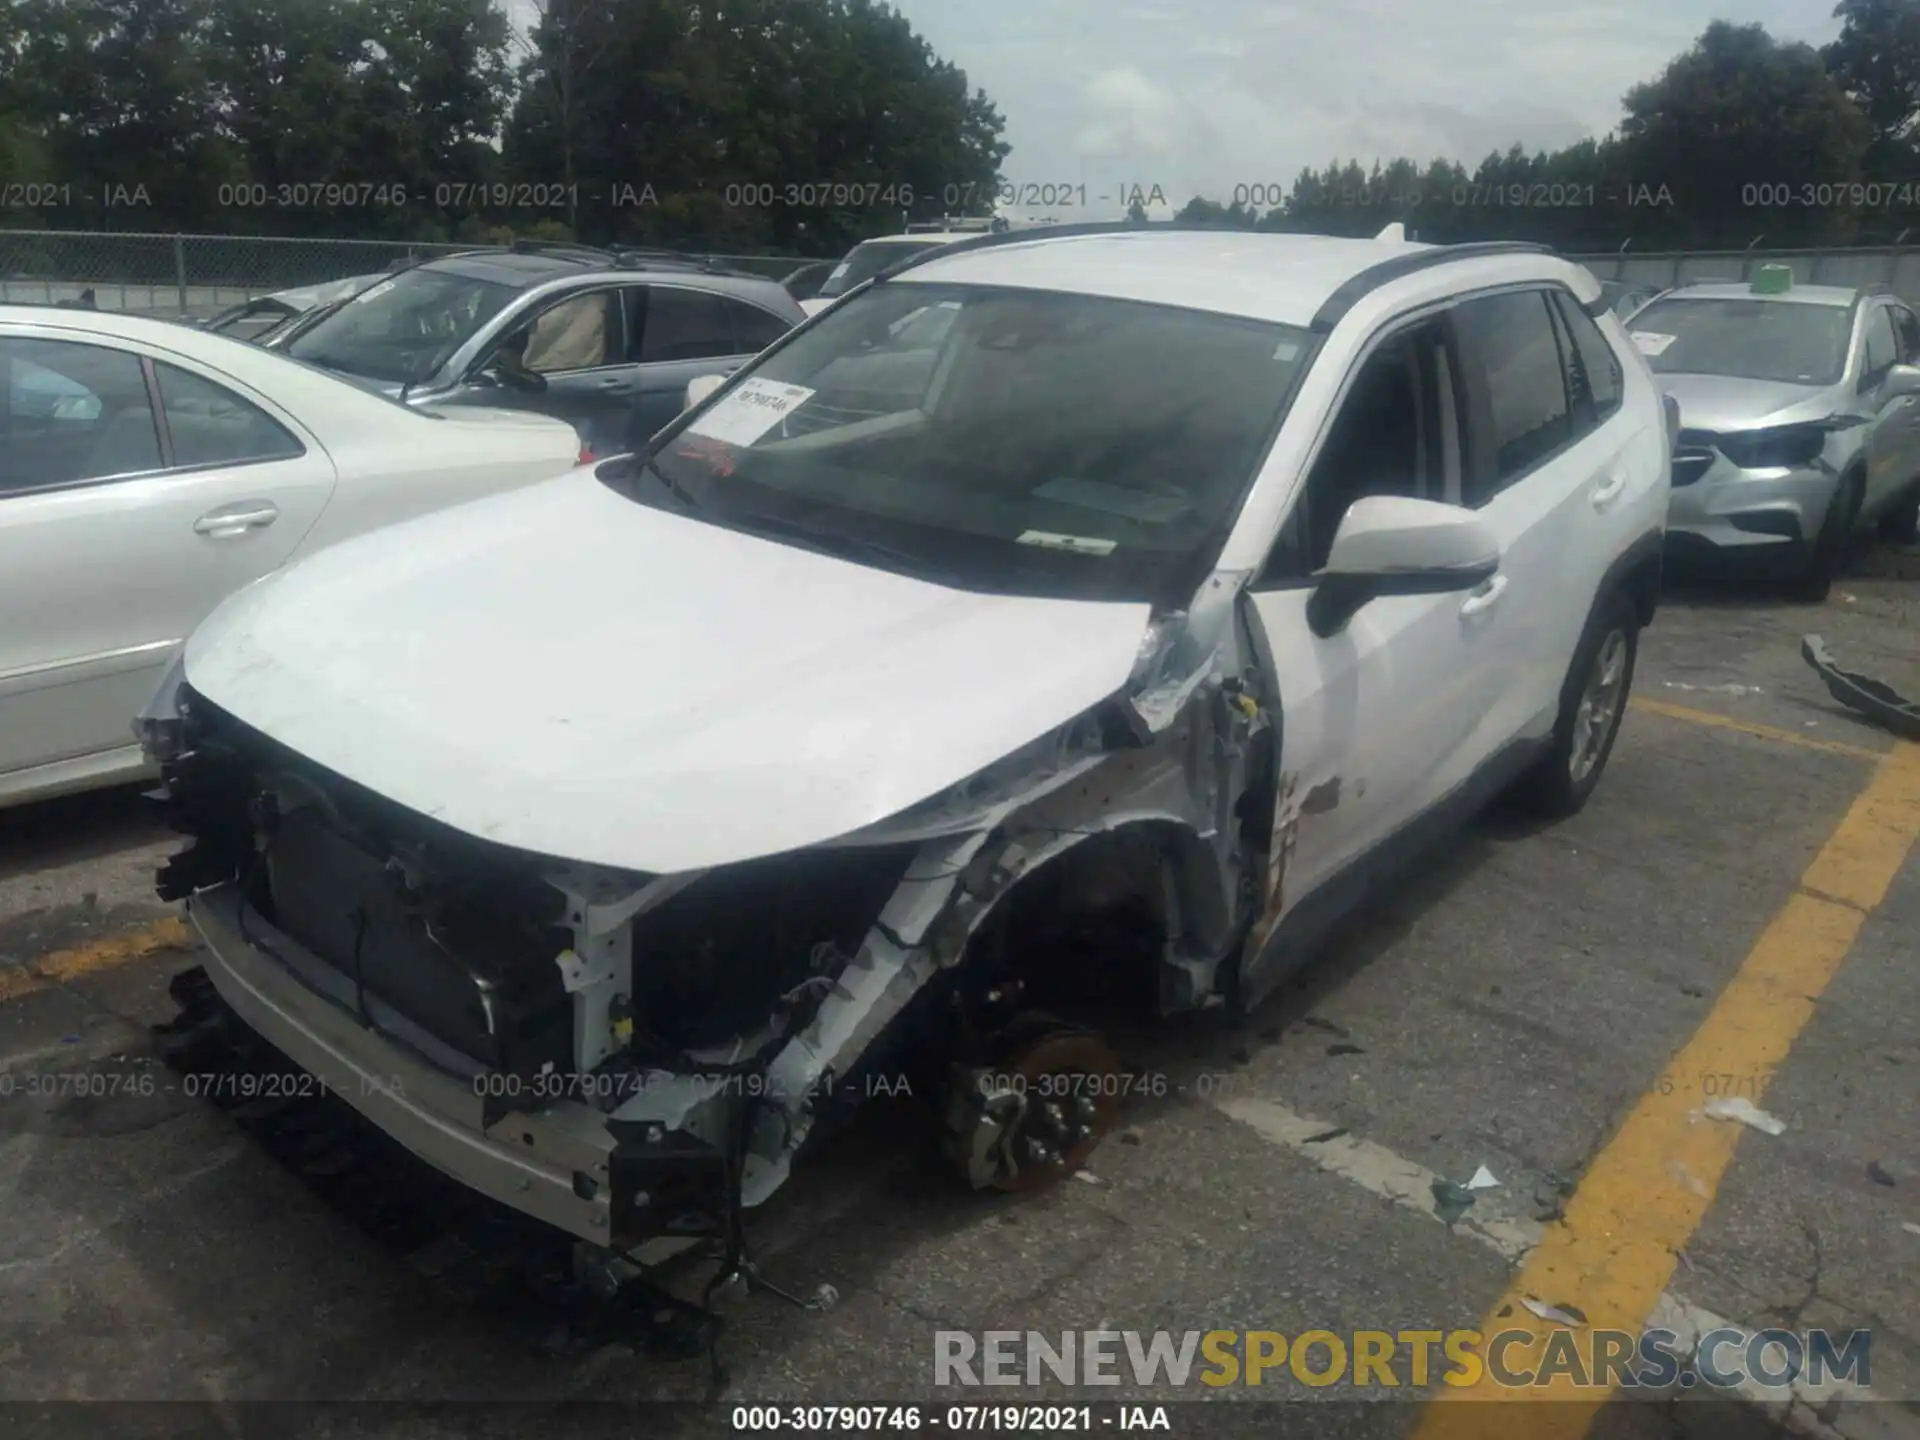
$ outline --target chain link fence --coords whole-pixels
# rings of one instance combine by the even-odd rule
[[[0,229],[0,302],[49,304],[81,300],[89,290],[99,308],[202,319],[259,295],[378,272],[392,265],[475,247],[464,245],[342,239]],[[807,257],[781,256],[701,255],[697,257],[778,280],[809,261]]]
[[[1758,266],[1765,264],[1788,265],[1797,283],[1856,287],[1884,283],[1909,304],[1920,305],[1920,248],[1887,246],[1838,249],[1687,251],[1636,254],[1626,251],[1595,255],[1570,255],[1600,278],[1665,289],[1684,284],[1718,281],[1746,282]]]
[[[202,318],[261,294],[381,271],[392,265],[472,246],[374,240],[0,229],[0,303],[52,303],[79,300],[89,289],[100,308]],[[1847,249],[1633,252],[1569,255],[1601,277],[1663,288],[1706,280],[1745,281],[1759,264],[1790,265],[1798,282],[1855,286],[1883,282],[1909,302],[1920,306],[1920,248],[1890,246]],[[816,256],[703,254],[698,257],[779,280]]]

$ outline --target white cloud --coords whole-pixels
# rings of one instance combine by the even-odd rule
[[[1236,185],[1287,183],[1306,165],[1406,155],[1474,162],[1517,142],[1530,150],[1555,148],[1614,129],[1626,90],[1658,73],[1723,11],[1718,0],[1634,0],[1618,5],[1586,0],[1551,7],[1534,0],[1344,0],[1188,0],[1179,7],[1142,0],[1119,6],[1085,0],[894,0],[941,55],[959,65],[1000,106],[1012,152],[1004,168],[1012,180],[1124,178],[1163,186],[1176,206],[1196,192],[1227,201]],[[1825,3],[1810,8],[1799,0],[1748,0],[1741,8],[1780,38],[1822,43],[1836,32]]]

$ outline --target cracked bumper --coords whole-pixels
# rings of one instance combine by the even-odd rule
[[[245,916],[246,938],[240,933],[240,898],[231,884],[199,892],[188,901],[188,915],[206,946],[206,971],[217,991],[243,1022],[415,1156],[468,1187],[502,1204],[596,1244],[608,1243],[611,1212],[609,1161],[615,1142],[598,1111],[576,1101],[561,1101],[531,1116],[515,1110],[484,1126],[482,1097],[475,1084],[449,1075],[363,1026],[355,1015],[314,986],[327,969],[323,962],[250,912]],[[582,1176],[592,1181],[592,1198],[581,1196]]]

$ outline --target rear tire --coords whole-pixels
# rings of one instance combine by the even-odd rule
[[[1910,545],[1920,541],[1920,481],[1916,481],[1907,494],[1897,501],[1892,509],[1881,517],[1878,528],[1880,537],[1890,543]]]
[[[1511,794],[1517,805],[1539,818],[1556,819],[1572,816],[1584,807],[1602,776],[1623,719],[1635,667],[1640,616],[1631,594],[1618,589],[1598,603],[1579,642],[1562,691],[1560,709],[1547,754],[1517,782]]]
[[[1842,478],[1802,571],[1794,580],[1791,587],[1794,598],[1810,603],[1819,603],[1828,599],[1832,584],[1842,569],[1864,497],[1864,477],[1857,471]]]

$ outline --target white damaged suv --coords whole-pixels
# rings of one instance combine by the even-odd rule
[[[1121,1067],[1098,1027],[1109,1008],[1252,1007],[1414,849],[1504,791],[1565,815],[1593,793],[1623,717],[1640,630],[1655,612],[1676,420],[1587,270],[1534,247],[1077,227],[971,239],[891,270],[771,347],[632,457],[343,544],[235,596],[200,629],[140,724],[188,846],[162,871],[161,895],[186,898],[217,1004],[419,1156],[474,1190],[617,1254],[653,1239],[722,1239],[781,1183],[801,1145],[861,1099],[910,1091],[965,1178],[1014,1190],[1073,1170],[1114,1120]]]

